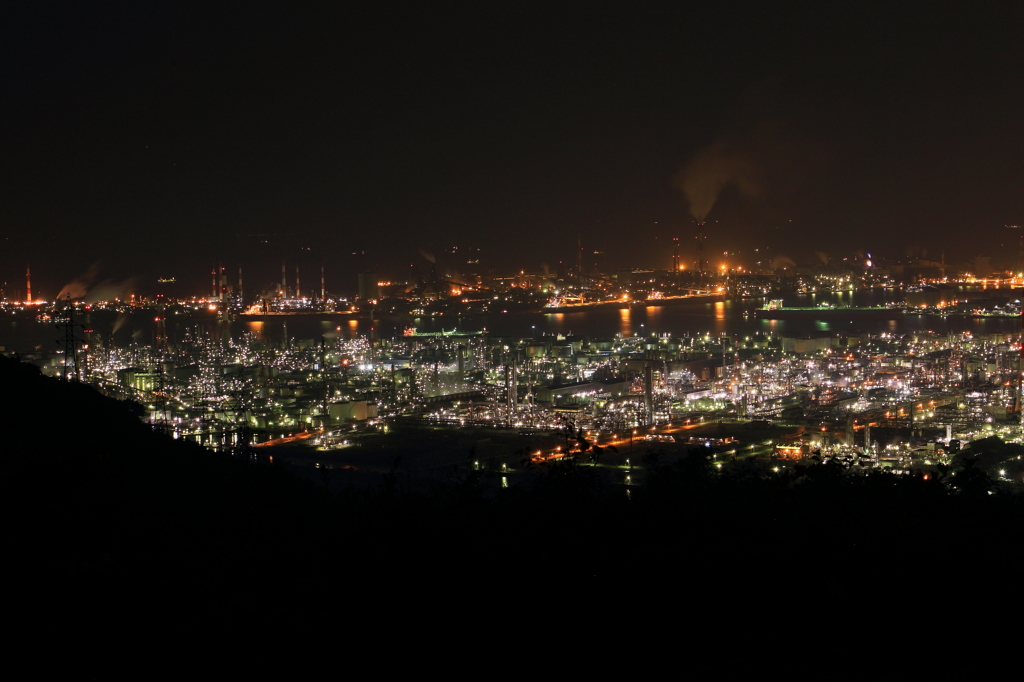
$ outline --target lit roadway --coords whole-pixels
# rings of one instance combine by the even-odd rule
[[[649,435],[666,435],[694,429],[705,425],[711,422],[699,422],[691,424],[683,424],[674,426],[670,423],[662,426],[640,427],[633,430],[633,437],[630,438],[628,432],[626,436],[619,438],[617,434],[609,439],[604,441],[600,440],[600,437],[593,442],[602,447],[613,446],[617,448],[626,445],[630,445],[636,442],[644,442],[644,436]]]
[[[598,439],[593,442],[602,447],[613,446],[619,449],[629,446],[627,452],[631,452],[636,443],[646,443],[644,435],[662,435],[675,434],[693,430],[711,423],[706,421],[694,423],[674,425],[670,424],[648,427],[639,427],[635,429],[632,439],[628,435],[620,438],[616,436],[604,441]],[[751,457],[772,452],[773,444],[770,440],[763,443],[751,443],[747,445],[737,444],[733,449],[733,457]],[[560,452],[557,456],[562,456]]]

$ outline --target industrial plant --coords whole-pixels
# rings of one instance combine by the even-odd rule
[[[898,283],[891,269],[859,263],[827,268],[700,271],[702,248],[692,275],[682,268],[677,249],[666,271],[631,270],[608,274],[582,267],[563,272],[513,273],[503,277],[445,276],[435,265],[406,281],[388,281],[371,272],[358,273],[356,295],[338,296],[328,292],[322,267],[315,288],[303,289],[299,269],[282,266],[280,282],[256,295],[246,295],[240,267],[232,278],[221,264],[212,269],[209,295],[86,302],[87,297],[3,303],[3,314],[61,337],[50,347],[7,349],[51,375],[92,385],[105,394],[140,403],[153,429],[247,458],[281,457],[306,467],[378,470],[417,433],[448,433],[444,454],[426,457],[410,477],[430,479],[473,450],[473,466],[494,472],[501,485],[513,485],[528,463],[587,453],[595,465],[628,487],[640,474],[633,469],[642,456],[684,456],[694,448],[708,448],[720,468],[755,461],[783,468],[812,458],[866,470],[883,468],[908,474],[938,471],[970,443],[992,438],[1011,445],[1021,440],[1021,334],[1014,328],[1021,308],[1014,281],[940,280]],[[706,309],[722,322],[727,301],[745,302],[729,315],[744,328],[657,330],[630,321],[637,311]],[[886,325],[913,317],[944,320],[958,315],[964,320],[1002,316],[1010,325],[999,332],[860,331],[859,321]],[[619,330],[586,334],[525,327],[523,321],[602,313],[618,314]],[[889,302],[868,307],[824,302],[815,306],[786,306],[783,297],[829,294],[841,297],[856,292],[888,291]],[[1020,454],[995,464],[1008,482],[1021,474]],[[479,322],[496,318],[514,321],[495,332]],[[806,321],[816,329],[777,327],[779,320]]]

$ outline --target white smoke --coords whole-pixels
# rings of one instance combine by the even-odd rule
[[[735,186],[743,196],[752,197],[761,194],[761,173],[747,153],[741,150],[738,145],[728,140],[720,140],[707,147],[682,170],[674,178],[673,184],[684,192],[688,201],[691,214],[699,221],[703,221],[714,206],[723,190],[728,187]]]

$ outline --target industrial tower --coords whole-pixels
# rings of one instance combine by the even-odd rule
[[[701,228],[696,237],[697,243],[697,251],[696,268],[699,278],[703,280],[705,275],[705,269],[708,262],[705,257],[704,251],[705,247],[706,237],[702,231],[704,223],[702,222],[697,225]]]

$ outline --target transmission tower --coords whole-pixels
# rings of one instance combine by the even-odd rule
[[[64,344],[64,353],[62,375],[62,380],[70,382],[72,374],[75,382],[80,381],[80,370],[77,351],[77,344],[83,340],[75,335],[75,328],[83,326],[74,321],[73,314],[73,305],[69,294],[67,298],[66,305],[60,315],[60,321],[55,324],[56,328],[63,330],[64,334],[63,338],[56,340],[56,344]]]
[[[156,325],[156,332],[155,347],[158,353],[168,353],[169,349],[166,326],[166,315],[165,306],[160,297],[158,295],[158,311],[155,319]]]

